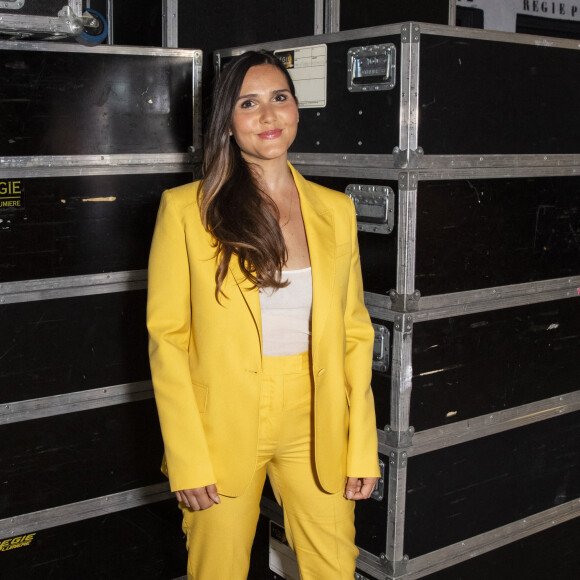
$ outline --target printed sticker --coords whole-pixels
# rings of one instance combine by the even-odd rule
[[[322,108],[326,106],[327,75],[327,48],[325,44],[304,47],[292,48],[275,51],[274,53],[285,65],[295,85],[300,108]]]
[[[31,533],[31,534],[10,538],[4,540],[0,540],[0,551],[6,551],[20,548],[24,547],[29,546],[35,537],[36,533]]]
[[[11,180],[4,180],[0,181],[0,209],[23,209],[24,205],[23,201],[24,195],[24,188],[22,180],[18,179],[13,179]]]

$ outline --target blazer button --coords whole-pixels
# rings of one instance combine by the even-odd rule
[[[323,368],[319,370],[318,369],[317,376],[321,376],[325,374],[327,369]]]

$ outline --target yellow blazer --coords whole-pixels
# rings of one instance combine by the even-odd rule
[[[217,483],[218,493],[236,497],[247,487],[256,467],[258,414],[261,388],[262,350],[259,292],[246,281],[234,258],[223,286],[227,298],[215,299],[215,250],[212,239],[202,225],[197,202],[197,182],[166,191],[162,197],[150,253],[147,314],[151,371],[165,449],[164,468],[173,491]],[[313,282],[312,357],[315,386],[315,462],[320,485],[333,494],[344,488],[346,476],[361,477],[378,476],[377,440],[373,398],[370,386],[374,333],[364,304],[355,212],[349,197],[306,180],[290,165],[298,189],[310,254]]]

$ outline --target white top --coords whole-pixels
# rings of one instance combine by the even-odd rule
[[[283,278],[291,282],[286,287],[276,290],[270,288],[260,289],[260,298],[263,344],[263,355],[268,356],[283,356],[297,354],[307,351],[310,347],[312,307],[312,276],[311,267],[297,270],[286,270],[282,272]]]

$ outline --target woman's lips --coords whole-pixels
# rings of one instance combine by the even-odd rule
[[[273,130],[265,131],[257,135],[262,139],[269,140],[277,138],[281,135],[282,131],[283,130],[277,129]]]

